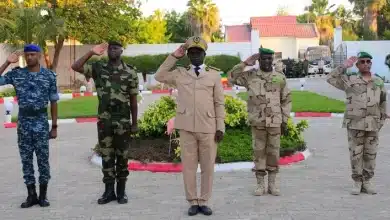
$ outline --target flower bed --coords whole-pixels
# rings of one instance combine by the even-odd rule
[[[128,155],[129,159],[144,162],[180,162],[180,142],[178,136],[178,132],[174,130],[170,135],[167,132],[167,122],[175,116],[176,108],[175,99],[169,96],[165,96],[152,105],[144,113],[139,122],[140,133],[132,137],[130,150]],[[223,141],[219,144],[217,154],[216,163],[222,163],[248,161],[252,161],[253,150],[252,149],[252,140],[250,128],[247,123],[247,119],[246,104],[241,100],[225,95],[225,106],[226,116],[225,120],[226,128],[226,133]],[[288,156],[294,154],[295,152],[305,150],[306,146],[302,133],[308,126],[307,121],[303,120],[296,124],[290,119],[288,125],[289,135],[281,137],[281,148],[280,152],[281,156]],[[94,151],[99,155],[99,145],[95,145]]]

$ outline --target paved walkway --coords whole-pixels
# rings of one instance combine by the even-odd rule
[[[20,161],[16,143],[16,129],[0,129],[1,134],[0,141],[2,149],[0,156],[0,219],[9,220],[34,219],[57,220],[61,219],[72,220],[99,219],[103,220],[116,219],[158,220],[163,219],[177,220],[182,219],[213,219],[220,220],[239,219],[243,220],[276,219],[320,220],[339,219],[345,220],[350,219],[390,219],[390,191],[387,186],[390,182],[390,160],[390,150],[386,145],[390,140],[390,127],[388,123],[381,134],[381,142],[375,181],[380,194],[373,196],[366,195],[352,196],[347,192],[351,183],[345,130],[340,128],[341,119],[309,119],[311,128],[306,133],[307,143],[314,153],[309,159],[301,163],[282,168],[281,174],[282,178],[281,187],[283,195],[279,197],[266,196],[262,197],[252,197],[251,192],[256,183],[252,173],[243,171],[220,173],[216,173],[213,197],[211,203],[215,213],[212,217],[197,216],[192,218],[186,216],[187,205],[184,198],[181,174],[160,174],[145,172],[132,172],[129,177],[128,186],[129,203],[123,206],[113,203],[103,206],[97,205],[96,201],[103,189],[101,170],[86,161],[91,153],[91,149],[96,142],[96,129],[94,124],[72,124],[62,125],[59,129],[59,138],[51,142],[51,155],[52,179],[49,189],[49,198],[52,204],[50,208],[43,209],[38,206],[27,210],[18,208],[26,195],[22,178]]]

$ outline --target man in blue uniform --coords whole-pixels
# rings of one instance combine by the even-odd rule
[[[27,208],[39,203],[40,207],[46,207],[50,205],[46,195],[48,184],[50,178],[49,153],[49,139],[53,139],[57,137],[57,102],[59,99],[56,82],[56,74],[50,70],[40,66],[41,50],[37,45],[26,45],[24,48],[24,55],[27,65],[25,68],[15,68],[0,77],[0,86],[9,84],[14,86],[15,89],[19,107],[17,133],[19,150],[21,158],[24,179],[27,187],[28,195],[26,201],[21,204],[21,208]],[[18,62],[21,52],[15,52],[8,57],[6,61],[0,68],[1,75],[10,64]],[[35,151],[40,176],[39,177],[39,198],[36,193],[33,161],[33,154]],[[50,101],[52,124],[51,130],[49,133],[49,126],[47,109],[48,107],[48,101]]]

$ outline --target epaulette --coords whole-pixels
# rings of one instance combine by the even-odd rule
[[[379,76],[381,75],[375,74],[374,75],[384,81],[384,77]]]
[[[11,69],[14,70],[20,69],[20,67],[18,66]]]
[[[137,69],[136,67],[126,63],[126,66],[134,70],[138,70]]]
[[[215,67],[211,66],[206,66],[206,71],[209,71],[211,69],[217,71],[221,71],[221,70]]]

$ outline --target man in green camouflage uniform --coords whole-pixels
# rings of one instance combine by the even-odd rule
[[[350,155],[350,159],[352,171],[352,177],[354,184],[351,193],[356,196],[362,192],[370,194],[376,194],[374,187],[370,181],[374,174],[378,144],[378,134],[384,123],[387,117],[386,110],[387,93],[382,78],[377,75],[372,75],[370,71],[372,63],[372,56],[365,52],[360,52],[357,57],[352,57],[347,60],[341,65],[334,69],[327,78],[327,82],[338,89],[345,92],[347,100],[343,123],[343,127],[347,129]],[[357,73],[347,73],[347,69],[353,66],[355,62],[359,72]]]
[[[258,197],[265,193],[265,188],[264,177],[268,174],[268,193],[276,196],[280,195],[280,191],[276,179],[279,172],[279,156],[281,132],[284,136],[287,132],[287,123],[291,109],[291,100],[290,91],[287,86],[286,78],[283,74],[277,71],[273,70],[272,65],[274,52],[269,49],[261,48],[259,54],[252,55],[245,61],[235,66],[228,74],[229,81],[233,84],[246,87],[248,91],[248,100],[247,104],[248,112],[248,119],[252,129],[252,134],[255,166],[254,170],[257,180],[257,187],[254,193]],[[254,66],[257,59],[260,65],[260,70],[252,69],[244,71],[245,66]]]
[[[125,186],[128,174],[128,160],[127,156],[129,146],[130,134],[137,132],[137,114],[138,77],[134,68],[124,63],[121,59],[121,55],[123,51],[122,45],[117,42],[112,42],[108,44],[98,45],[72,65],[72,69],[83,74],[88,78],[92,77],[94,80],[99,102],[98,113],[98,123],[97,123],[99,146],[98,153],[102,156],[103,174],[103,181],[105,184],[105,192],[98,201],[99,204],[105,204],[116,199],[118,203],[123,204],[128,202],[127,196],[125,192]],[[85,65],[88,59],[95,55],[102,55],[108,46],[108,63],[98,62],[89,65]],[[116,195],[114,189],[115,185],[115,180],[117,180]]]

